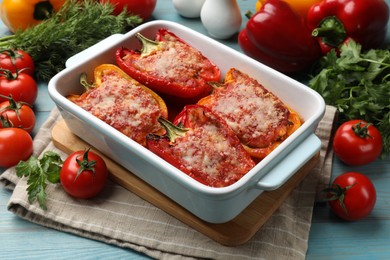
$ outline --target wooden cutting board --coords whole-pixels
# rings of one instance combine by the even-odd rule
[[[292,177],[283,185],[279,188],[273,191],[265,191],[258,196],[246,209],[235,218],[228,222],[220,224],[214,224],[203,221],[145,182],[98,151],[71,132],[64,121],[59,121],[52,130],[52,139],[55,146],[66,153],[70,153],[79,150],[83,150],[87,147],[91,147],[95,152],[102,156],[106,163],[110,172],[111,179],[130,191],[171,215],[186,224],[203,234],[223,245],[230,246],[235,246],[240,245],[248,241],[262,226],[268,219],[279,207],[291,192],[304,178],[316,164],[319,157],[319,153],[312,158]]]

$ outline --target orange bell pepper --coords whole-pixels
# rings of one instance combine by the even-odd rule
[[[50,17],[51,13],[59,11],[62,6],[65,2],[65,0],[2,0],[0,12],[0,16],[4,24],[8,27],[11,32],[14,32],[18,30],[24,30],[39,23],[44,20]]]
[[[132,139],[142,145],[146,145],[146,135],[150,133],[157,134],[163,134],[165,130],[158,121],[159,117],[168,118],[168,110],[164,101],[161,97],[151,90],[132,78],[118,67],[112,64],[103,64],[95,68],[94,73],[94,82],[91,84],[87,82],[86,74],[82,74],[80,78],[80,82],[86,90],[83,94],[73,94],[66,97],[71,101],[82,108]]]
[[[299,115],[293,110],[287,106],[277,97],[266,89],[257,81],[246,74],[236,69],[232,68],[226,74],[224,83],[214,83],[214,88],[211,94],[199,100],[197,104],[208,108],[221,117],[225,119],[228,124],[237,135],[245,149],[252,157],[261,160],[276,148],[284,140],[300,127],[302,123]]]

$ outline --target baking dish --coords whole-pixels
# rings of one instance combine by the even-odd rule
[[[66,63],[66,68],[51,79],[48,86],[49,95],[54,101],[70,130],[75,134],[161,192],[202,220],[213,223],[222,223],[230,221],[240,213],[258,196],[265,190],[274,190],[282,185],[298,170],[319,151],[321,143],[314,132],[325,111],[325,103],[320,95],[306,86],[289,77],[274,70],[206,36],[174,22],[157,20],[143,24],[125,34],[115,34],[80,53],[70,58]],[[65,97],[71,94],[83,92],[79,80],[80,74],[85,72],[91,76],[95,67],[104,63],[115,63],[115,51],[122,46],[132,49],[140,49],[140,44],[134,35],[139,32],[150,38],[154,38],[156,31],[161,28],[165,28],[171,31],[194,47],[198,49],[207,57],[219,66],[223,75],[232,67],[239,69],[253,77],[275,94],[290,107],[299,113],[304,122],[300,128],[290,136],[270,154],[260,162],[242,178],[232,185],[222,188],[214,188],[206,186],[196,181],[151,152],[102,121],[93,116],[70,101]]]

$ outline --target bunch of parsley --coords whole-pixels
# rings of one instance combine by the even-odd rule
[[[340,117],[340,123],[347,120],[354,119],[362,119],[370,122],[378,128],[382,135],[384,145],[383,154],[388,154],[390,151],[390,50],[384,49],[373,49],[366,51],[362,51],[362,46],[353,41],[351,41],[340,47],[340,52],[339,57],[334,50],[324,56],[320,62],[319,71],[309,82],[309,86],[318,92],[324,99],[327,104],[337,107]]]
[[[53,76],[65,68],[65,63],[68,58],[81,51],[91,46],[112,34],[119,33],[123,33],[141,23],[142,19],[138,16],[134,15],[128,15],[125,9],[118,15],[113,15],[114,6],[108,2],[104,3],[94,0],[67,0],[58,12],[51,14],[51,16],[39,24],[24,31],[18,31],[14,34],[0,38],[0,49],[7,49],[11,48],[20,49],[30,54],[34,60],[36,69],[35,75],[38,80],[47,81]]]

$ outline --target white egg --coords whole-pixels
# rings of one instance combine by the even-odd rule
[[[200,17],[200,15],[201,9],[205,1],[206,0],[172,0],[174,7],[179,14],[184,17],[191,18],[196,18]]]

